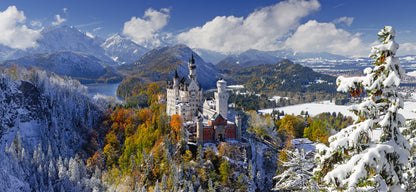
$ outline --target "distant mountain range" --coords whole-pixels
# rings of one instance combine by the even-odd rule
[[[3,61],[0,66],[5,67],[10,67],[14,65],[21,66],[28,68],[32,67],[51,72],[53,72],[59,75],[69,76],[82,82],[82,83],[105,82],[117,82],[121,81],[121,77],[110,65],[91,55],[79,52],[69,51],[60,51],[54,53],[48,54],[46,53],[27,56],[14,60]]]
[[[176,69],[180,76],[187,76],[189,72],[187,61],[189,60],[192,54],[194,54],[195,61],[197,65],[197,77],[198,81],[204,89],[212,88],[215,87],[216,82],[220,76],[218,71],[213,64],[207,63],[197,54],[188,47],[182,44],[177,45],[157,48],[150,51],[143,55],[139,60],[132,64],[123,65],[117,68],[120,71],[128,75],[138,75],[144,79],[152,81],[164,81],[172,79]]]
[[[49,53],[49,54],[61,51],[69,51],[80,52],[91,55],[99,59],[108,64],[114,65],[118,64],[131,63],[139,59],[148,50],[142,46],[138,45],[132,41],[117,34],[105,40],[98,37],[93,38],[80,31],[76,27],[63,26],[61,27],[47,28],[41,31],[42,36],[43,37],[37,40],[37,46],[33,48],[29,48],[25,50],[14,49],[4,46],[0,46],[0,60],[8,60],[41,53]]]

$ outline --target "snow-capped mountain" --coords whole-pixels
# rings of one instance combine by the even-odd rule
[[[116,62],[122,64],[128,64],[138,60],[144,54],[149,50],[142,46],[141,46],[126,38],[119,35],[120,34],[116,34],[106,39],[106,41],[100,45],[105,50],[105,54]]]
[[[26,50],[14,49],[6,46],[0,45],[0,61],[15,59],[30,55],[42,53],[49,53],[49,54],[61,51],[69,51],[80,52],[94,56],[106,63],[112,65],[118,64],[131,63],[139,59],[147,50],[147,49],[142,46],[138,45],[132,41],[119,35],[115,35],[105,40],[99,37],[92,37],[74,27],[66,26],[59,27],[54,27],[43,29],[41,32],[42,37],[37,40],[37,46]]]
[[[34,67],[61,75],[68,76],[80,80],[81,82],[85,82],[106,81],[111,76],[118,77],[117,73],[107,64],[95,57],[84,53],[71,51],[59,51],[59,52],[48,54],[45,53],[32,55],[13,60],[6,61],[2,63],[2,66],[9,67],[15,65],[22,66],[27,68]]]
[[[62,26],[63,27],[45,29],[41,32],[42,38],[38,40],[38,47],[31,51],[33,53],[54,53],[60,51],[73,51],[80,52],[92,55],[106,62],[112,61],[106,56],[105,57],[105,52],[100,45],[103,41],[98,38],[92,38],[88,36],[74,27]]]

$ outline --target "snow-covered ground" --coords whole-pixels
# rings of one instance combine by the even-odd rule
[[[285,114],[289,114],[300,115],[301,111],[308,112],[309,115],[313,116],[317,115],[321,113],[328,112],[332,113],[334,112],[338,113],[339,112],[345,115],[353,117],[354,120],[358,117],[353,114],[353,113],[349,111],[349,106],[341,105],[334,105],[336,104],[329,101],[323,101],[321,102],[317,102],[288,106],[276,108],[274,108],[274,110],[284,111]],[[407,119],[416,119],[416,102],[404,102],[404,109],[400,109],[399,112],[400,113]],[[269,114],[273,111],[273,108],[269,109],[265,109],[259,110],[260,113],[265,114]]]

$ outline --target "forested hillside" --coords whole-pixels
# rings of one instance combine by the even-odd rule
[[[322,91],[328,93],[336,93],[335,84],[335,77],[314,72],[311,68],[305,67],[287,60],[283,60],[273,65],[271,64],[264,64],[253,67],[242,67],[226,69],[222,71],[225,75],[226,80],[233,84],[244,84],[247,89],[258,93],[261,92],[275,92],[279,91],[302,92],[308,92],[306,91],[317,92]]]
[[[0,191],[46,191],[50,190],[61,191],[70,191],[91,190],[96,185],[91,177],[94,172],[85,170],[83,159],[89,155],[88,148],[98,144],[89,143],[91,134],[101,123],[104,111],[90,100],[85,93],[86,87],[81,85],[78,81],[60,77],[43,71],[22,69],[13,67],[3,71],[0,77],[0,106],[2,114],[0,120]],[[96,174],[94,178],[100,178]]]

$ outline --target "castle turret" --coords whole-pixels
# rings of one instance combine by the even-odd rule
[[[173,80],[173,87],[179,87],[179,76],[177,70],[175,70],[175,72]]]
[[[191,57],[188,62],[189,74],[189,78],[195,80],[196,80],[197,76],[196,69],[195,58],[194,60],[193,52],[191,56]]]
[[[202,117],[198,117],[197,120],[197,142],[198,144],[202,144],[203,142],[203,119]]]
[[[226,90],[226,81],[222,79],[221,79],[217,81],[217,91],[215,94],[216,108],[216,112],[222,116],[223,118],[227,119],[228,107],[228,101],[229,95]]]
[[[239,114],[238,113],[235,117],[236,131],[236,139],[239,140],[241,139],[242,135],[242,116]]]

